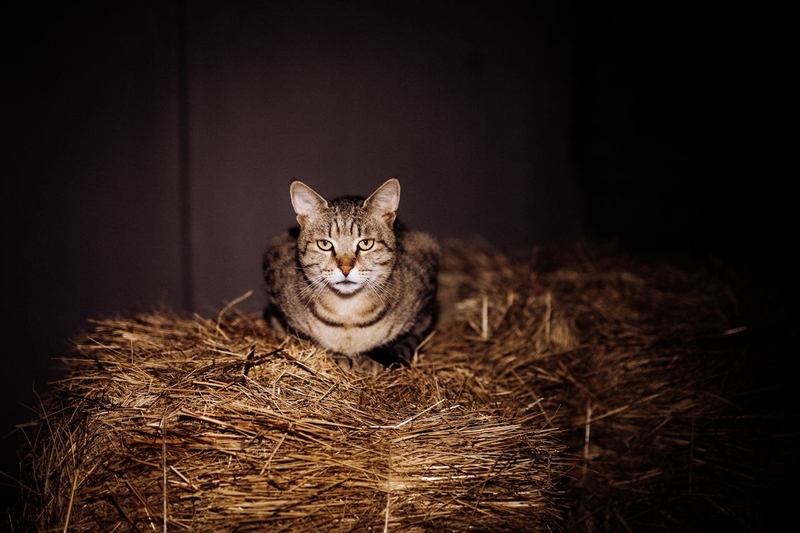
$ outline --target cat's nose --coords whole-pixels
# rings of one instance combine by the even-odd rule
[[[347,277],[352,268],[351,266],[345,265],[341,265],[340,268],[345,277]]]

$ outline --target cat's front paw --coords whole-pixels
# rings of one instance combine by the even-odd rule
[[[263,310],[262,315],[264,321],[282,337],[286,337],[288,334],[288,329],[285,323],[285,320],[278,307],[273,304],[268,303]]]
[[[341,368],[363,374],[375,376],[386,370],[386,366],[375,360],[363,354],[353,356],[337,355],[334,356],[337,365]]]
[[[365,356],[375,361],[384,367],[399,367],[410,366],[413,359],[413,352],[401,343],[400,345],[392,345],[375,348],[366,353]]]

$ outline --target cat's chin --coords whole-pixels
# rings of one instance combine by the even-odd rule
[[[344,295],[349,295],[354,293],[362,288],[362,284],[350,281],[342,281],[331,285],[334,291]]]

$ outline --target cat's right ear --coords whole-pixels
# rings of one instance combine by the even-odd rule
[[[364,207],[380,215],[390,228],[396,217],[396,212],[399,206],[400,194],[400,186],[399,181],[395,178],[391,178],[382,185],[368,198],[364,201]]]
[[[290,194],[292,203],[294,210],[297,215],[297,220],[302,228],[309,216],[322,210],[328,208],[328,202],[308,186],[299,181],[293,181],[290,187]]]

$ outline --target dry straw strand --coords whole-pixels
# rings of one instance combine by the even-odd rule
[[[139,531],[148,529],[205,531],[519,531],[668,530],[683,526],[703,530],[703,517],[743,520],[736,496],[742,485],[736,472],[746,470],[750,446],[731,364],[739,352],[729,340],[750,332],[735,321],[730,287],[719,273],[636,261],[613,249],[582,246],[570,253],[536,253],[514,260],[484,244],[460,241],[446,245],[440,278],[442,318],[435,334],[426,338],[411,367],[371,374],[339,366],[333,356],[299,338],[280,338],[259,316],[240,313],[235,307],[252,293],[234,299],[213,318],[177,315],[167,310],[94,321],[64,360],[70,370],[45,400],[27,458],[31,471],[21,523],[40,531]]]

